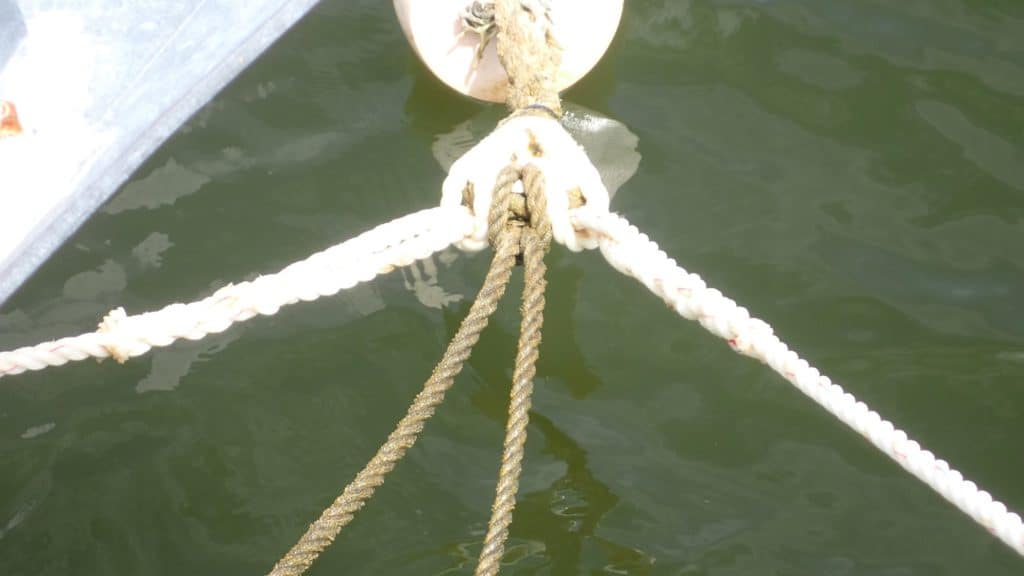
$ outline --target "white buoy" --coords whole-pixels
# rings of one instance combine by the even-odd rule
[[[479,62],[475,63],[480,36],[471,32],[463,33],[462,15],[473,0],[394,0],[394,7],[404,33],[416,53],[435,76],[460,93],[485,101],[504,102],[508,79],[498,59],[494,40],[486,47]],[[560,91],[573,85],[595,66],[610,45],[621,18],[624,0],[555,0],[550,3],[556,38],[563,48],[562,63],[557,84]]]

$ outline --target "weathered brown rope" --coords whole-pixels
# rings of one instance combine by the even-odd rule
[[[490,522],[475,574],[479,576],[492,576],[498,574],[516,501],[527,433],[527,428],[543,322],[544,294],[546,286],[544,257],[551,241],[551,226],[547,216],[544,177],[538,169],[532,165],[524,168],[522,173],[531,225],[524,228],[521,237],[525,273],[521,328],[513,376],[513,380],[502,460]]]
[[[521,227],[508,223],[511,189],[516,173],[507,169],[498,183],[508,182],[500,188],[496,187],[491,214],[491,222],[494,232],[495,254],[481,290],[433,373],[413,402],[408,411],[380,449],[341,494],[321,515],[285,556],[277,563],[269,574],[273,576],[297,576],[305,572],[322,552],[336,537],[383,482],[385,477],[416,441],[426,422],[432,415],[459,373],[505,291],[520,250]]]

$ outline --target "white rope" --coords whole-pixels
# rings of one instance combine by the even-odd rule
[[[222,332],[232,324],[260,315],[273,315],[284,305],[331,295],[394,269],[424,258],[461,240],[473,231],[473,222],[468,210],[462,207],[428,209],[399,218],[288,266],[278,273],[223,287],[207,298],[190,304],[175,303],[156,311],[128,317],[121,307],[109,313],[96,332],[80,335],[0,353],[0,377],[64,364],[72,360],[113,357],[120,362],[146,353],[153,347],[166,346],[179,339],[198,340],[209,334]]]
[[[467,197],[472,199],[473,232],[457,245],[464,250],[479,250],[486,246],[487,212],[497,172],[509,162],[532,162],[540,166],[548,181],[548,211],[555,239],[574,251],[599,247],[610,264],[619,271],[637,279],[684,317],[701,323],[707,330],[726,340],[738,352],[759,359],[854,430],[1020,554],[1024,556],[1024,524],[1021,517],[932,454],[807,363],[775,336],[771,327],[713,288],[708,288],[699,276],[684,271],[645,235],[621,217],[608,212],[608,196],[598,174],[583,151],[555,120],[536,116],[513,116],[453,164],[443,187],[442,206],[459,206]],[[586,206],[570,211],[567,192],[574,188],[581,190]]]
[[[659,249],[657,245],[621,216],[584,207],[572,212],[571,219],[577,231],[597,235],[602,253],[614,268],[637,279],[685,318],[698,321],[709,331],[726,340],[734,350],[762,361],[848,426],[873,443],[876,447],[1020,554],[1024,556],[1024,524],[1019,516],[989,494],[921,446],[807,363],[777,338],[768,324],[749,315],[748,311],[706,284],[698,275],[689,273]]]
[[[608,193],[585,153],[556,120],[536,116],[512,116],[455,163],[443,185],[441,207],[410,214],[291,265],[275,274],[223,288],[207,298],[191,304],[173,304],[157,311],[129,317],[120,307],[107,315],[96,332],[0,353],[0,377],[83,359],[112,357],[121,362],[182,338],[196,340],[258,315],[272,315],[285,305],[331,295],[428,256],[453,244],[473,252],[486,246],[487,217],[496,176],[510,162],[537,164],[547,178],[548,210],[555,240],[574,251],[599,247],[613,268],[640,281],[685,318],[699,321],[707,330],[726,340],[735,351],[759,359],[1024,557],[1024,521],[960,474],[807,363],[776,337],[769,325],[677,265],[655,243],[620,216],[608,212]],[[570,211],[569,192],[578,191],[586,206]],[[466,198],[472,199],[470,209],[462,205]]]

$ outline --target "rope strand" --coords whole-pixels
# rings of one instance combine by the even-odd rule
[[[537,359],[539,355],[545,301],[544,294],[546,288],[544,256],[551,242],[551,227],[547,217],[543,175],[533,165],[523,169],[523,179],[526,191],[530,225],[522,231],[522,245],[524,264],[523,314],[510,396],[509,415],[496,494],[488,529],[475,574],[479,576],[493,576],[498,573],[515,506],[524,455]]]

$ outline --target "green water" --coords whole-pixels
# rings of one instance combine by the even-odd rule
[[[675,258],[765,319],[809,360],[1016,510],[1024,508],[1024,5],[1019,0],[629,1],[619,36],[601,66],[565,97],[625,123],[639,136],[640,168],[612,202]],[[298,305],[198,342],[178,344],[124,364],[86,362],[0,380],[0,575],[264,574],[374,452],[430,372],[482,279],[488,257],[449,254],[320,302]],[[598,255],[551,252],[549,310],[522,486],[505,574],[1020,575],[1024,562],[765,368],[676,316],[634,282],[613,273]],[[0,350],[89,330],[112,307],[137,312],[203,296],[225,283],[271,271],[398,215],[436,204],[443,173],[430,145],[484,108],[453,95],[424,73],[407,48],[387,2],[364,0],[323,4],[191,121],[0,310]],[[471,574],[484,533],[496,474],[517,324],[518,282],[422,440],[316,567],[313,574]]]

